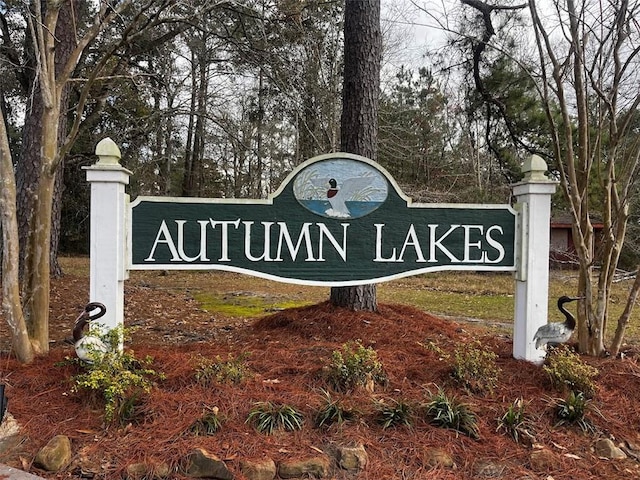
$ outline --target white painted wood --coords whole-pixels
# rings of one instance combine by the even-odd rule
[[[107,137],[97,145],[96,150],[99,160],[93,166],[85,167],[87,179],[91,186],[90,235],[90,301],[104,303],[107,312],[99,321],[109,329],[124,326],[124,281],[127,277],[125,257],[126,233],[126,205],[129,197],[125,192],[125,185],[129,185],[129,177],[133,173],[119,165],[120,152],[116,144]]]
[[[518,359],[522,359],[539,364],[544,360],[545,351],[536,349],[533,339],[537,329],[548,321],[549,255],[550,231],[550,216],[551,196],[556,191],[557,182],[548,179],[544,174],[547,169],[546,163],[539,157],[534,155],[524,163],[522,170],[525,175],[523,181],[512,186],[514,196],[519,204],[525,204],[520,210],[521,217],[519,238],[521,243],[519,249],[523,253],[515,278],[515,293],[513,347],[513,356]]]

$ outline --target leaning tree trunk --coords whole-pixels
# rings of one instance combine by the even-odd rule
[[[357,154],[375,160],[377,151],[378,110],[379,103],[380,71],[382,48],[382,37],[380,25],[380,0],[347,0],[345,6],[343,106],[341,121],[341,147],[344,152]],[[347,287],[335,287],[331,289],[330,301],[332,305],[350,308],[354,310],[364,310],[375,311],[377,307],[377,292],[375,284]]]

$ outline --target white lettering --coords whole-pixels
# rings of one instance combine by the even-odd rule
[[[206,256],[206,228],[209,223],[208,221],[197,221],[200,225],[200,253],[194,257],[188,257],[184,251],[184,228],[185,220],[175,220],[178,228],[177,233],[178,252],[182,260],[186,262],[192,262],[197,260],[206,261],[210,261]]]
[[[436,239],[436,230],[439,225],[435,224],[428,225],[430,233],[430,251],[429,262],[437,262],[436,253],[436,248],[443,252],[451,261],[457,263],[461,262],[447,249],[441,244],[446,238],[449,235],[456,229],[461,225],[451,225],[448,231],[438,239]]]
[[[228,227],[229,225],[233,225],[237,229],[240,223],[240,219],[233,221],[216,221],[210,218],[209,221],[213,228],[219,225],[221,226],[221,255],[218,261],[230,261],[229,254]]]
[[[314,261],[313,252],[309,228],[313,223],[304,223],[300,232],[296,245],[294,247],[286,222],[278,222],[278,226],[280,227],[280,231],[276,257],[274,261],[283,261],[282,254],[283,240],[287,244],[292,260],[296,261],[297,254],[304,239],[307,252],[307,257],[305,261]]]
[[[244,221],[242,222],[245,227],[245,241],[244,243],[245,255],[247,259],[254,262],[261,261],[273,261],[274,259],[270,257],[271,240],[270,235],[270,230],[274,222],[261,222],[264,228],[263,253],[259,256],[253,256],[251,252],[251,232],[254,221]]]
[[[474,262],[482,262],[486,253],[481,250],[482,246],[480,240],[472,244],[470,240],[471,234],[471,230],[475,229],[479,230],[480,234],[482,235],[484,227],[481,225],[463,225],[464,231],[464,257],[463,262],[469,263]],[[480,258],[470,258],[470,250],[472,247],[476,248],[481,251]]]
[[[391,257],[385,258],[382,257],[382,230],[385,226],[385,224],[374,224],[376,231],[376,255],[373,262],[397,262],[396,253],[396,249],[394,248],[392,249],[392,253]]]
[[[324,244],[323,239],[326,237],[332,244],[336,251],[345,262],[347,261],[347,229],[350,225],[346,223],[341,224],[343,228],[343,234],[342,245],[339,244],[335,238],[328,229],[325,224],[319,223],[321,224],[317,224],[320,230],[319,247],[318,257],[317,261],[325,261],[324,254]]]
[[[484,260],[488,263],[498,263],[504,259],[505,253],[504,247],[501,243],[494,239],[491,235],[492,231],[497,230],[499,234],[503,235],[503,228],[498,225],[494,225],[487,229],[486,236],[487,243],[498,251],[498,257],[494,260],[489,259],[489,256],[487,252],[484,253]]]
[[[426,262],[418,239],[416,234],[414,225],[411,224],[406,236],[402,249],[399,256],[399,261],[404,262],[404,256],[407,246],[413,246],[415,250],[416,254],[416,263],[422,263]]]
[[[162,243],[166,244],[170,251],[172,255],[171,261],[180,261],[181,259],[176,248],[167,226],[164,220],[163,220],[158,232],[150,253],[149,255],[144,261],[155,261],[154,256],[155,251],[158,244]]]

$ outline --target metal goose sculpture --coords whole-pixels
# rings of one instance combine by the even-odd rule
[[[91,302],[86,305],[81,313],[76,320],[73,329],[73,338],[76,355],[83,361],[88,363],[92,363],[98,358],[108,351],[108,347],[100,338],[90,335],[85,336],[84,328],[92,321],[102,317],[106,312],[106,308],[102,303],[96,302]],[[96,309],[100,310],[96,313],[92,314],[90,313]]]
[[[567,319],[563,322],[556,322],[548,323],[540,327],[534,336],[535,344],[536,349],[545,348],[549,345],[554,346],[567,342],[570,338],[575,328],[576,324],[575,318],[570,312],[565,309],[564,304],[584,298],[585,297],[575,297],[561,296],[557,302],[558,309]]]

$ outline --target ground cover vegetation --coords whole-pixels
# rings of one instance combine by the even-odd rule
[[[640,465],[631,454],[627,459],[605,460],[593,449],[597,439],[610,438],[633,454],[638,435],[640,368],[637,364],[638,343],[625,345],[625,357],[597,359],[575,353],[575,343],[557,350],[543,367],[512,359],[509,329],[494,322],[470,322],[452,312],[446,320],[409,305],[380,302],[379,312],[357,312],[333,307],[326,301],[326,289],[277,283],[223,272],[134,272],[126,287],[126,340],[124,359],[88,368],[73,360],[73,346],[68,342],[75,317],[83,307],[88,289],[88,259],[62,258],[67,276],[52,282],[53,341],[50,355],[24,366],[9,352],[10,340],[7,329],[1,329],[0,381],[6,385],[10,412],[21,424],[24,441],[0,454],[0,461],[51,478],[125,478],[129,464],[143,463],[152,469],[163,463],[169,464],[172,478],[181,478],[184,456],[197,446],[205,448],[223,459],[236,478],[242,478],[241,460],[270,457],[276,461],[328,452],[338,444],[364,444],[370,463],[356,478],[396,478],[400,471],[405,478],[473,479],[489,465],[505,479],[551,477],[558,479],[616,478],[639,475]],[[231,302],[249,286],[259,303],[271,299],[261,314],[250,317],[207,311],[194,298],[215,285]],[[46,473],[31,463],[37,449],[58,433],[71,437],[75,459],[62,473]],[[475,277],[479,285],[500,283],[501,275],[463,275],[463,283]],[[431,453],[435,448],[447,452],[455,466],[435,462]],[[408,289],[405,283],[380,285],[381,295]],[[453,281],[448,274],[440,280],[425,276],[415,278],[416,285]],[[278,310],[281,299],[296,299],[302,306]],[[461,296],[483,296],[468,281]],[[354,478],[334,464],[334,478]],[[549,451],[546,463],[535,461],[535,452]],[[565,273],[551,282],[561,289]]]

